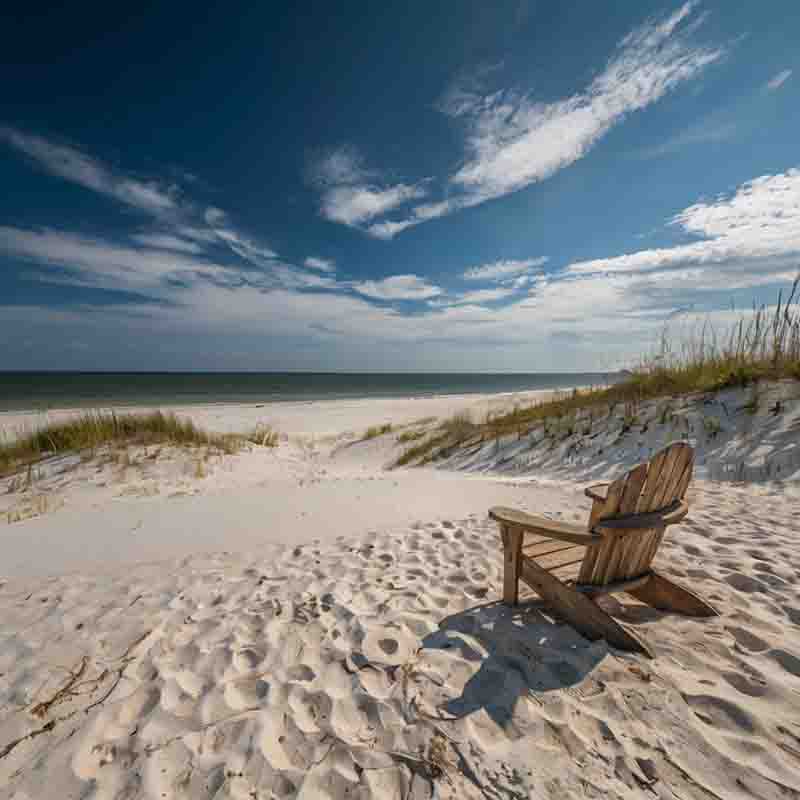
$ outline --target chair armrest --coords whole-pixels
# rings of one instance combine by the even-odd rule
[[[523,533],[533,533],[549,538],[581,545],[599,544],[603,541],[603,537],[589,532],[582,526],[553,520],[542,516],[528,514],[524,512],[505,507],[493,507],[489,512],[490,518],[501,524],[521,529]]]
[[[688,503],[684,501],[677,501],[669,506],[656,511],[630,514],[599,520],[594,523],[594,530],[633,529],[641,529],[663,527],[678,523],[687,516],[689,509]]]
[[[585,488],[584,493],[589,498],[602,502],[606,500],[609,483],[599,483]]]

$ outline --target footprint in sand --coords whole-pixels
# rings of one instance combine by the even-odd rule
[[[721,677],[739,692],[751,697],[760,697],[767,693],[769,689],[767,682],[760,674],[754,672],[749,675],[731,672],[722,672]]]
[[[733,636],[737,644],[742,648],[751,652],[761,652],[769,648],[769,644],[756,635],[745,629],[733,626],[726,626],[726,630]]]
[[[722,579],[735,589],[746,593],[765,592],[766,588],[761,582],[747,575],[737,572],[733,572]]]
[[[777,648],[766,654],[773,659],[786,671],[796,677],[800,678],[800,657],[781,649]]]
[[[757,732],[755,718],[743,707],[725,699],[711,695],[685,695],[686,702],[698,718],[708,725],[740,735],[744,732],[750,734]]]

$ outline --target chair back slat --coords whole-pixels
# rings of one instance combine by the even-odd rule
[[[668,506],[677,500],[682,500],[691,479],[693,464],[693,450],[686,442],[676,442],[656,454],[650,462],[638,465],[610,485],[604,501],[595,501],[589,521],[590,531],[598,521],[628,514],[657,511]],[[582,584],[602,585],[637,577],[647,572],[662,540],[665,528],[661,526],[646,528],[604,529],[604,541],[587,549],[578,576],[578,582]]]

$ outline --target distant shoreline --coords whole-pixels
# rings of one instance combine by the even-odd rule
[[[0,372],[0,412],[20,412],[39,413],[77,409],[95,409],[178,406],[246,405],[364,400],[431,399],[462,396],[503,395],[534,391],[568,391],[576,388],[609,384],[618,379],[619,373],[607,372],[585,373],[315,373],[99,373],[77,372]]]

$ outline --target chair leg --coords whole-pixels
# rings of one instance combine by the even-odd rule
[[[660,610],[680,613],[691,616],[701,617],[718,616],[719,612],[714,607],[692,591],[656,572],[652,572],[649,581],[642,586],[628,592],[642,602]]]
[[[520,530],[506,525],[501,525],[501,534],[504,550],[504,567],[503,602],[512,606],[518,604],[521,555],[521,550],[523,535]]]
[[[521,576],[542,598],[555,611],[589,640],[606,639],[609,644],[619,649],[641,653],[652,659],[653,654],[648,645],[604,611],[589,597],[566,585],[529,558],[521,562]]]

